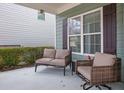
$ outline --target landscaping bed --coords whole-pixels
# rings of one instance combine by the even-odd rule
[[[34,65],[36,59],[37,59],[42,57],[44,48],[53,48],[51,47],[22,47],[18,48],[0,48],[0,71],[4,71],[16,69],[26,67],[30,67]]]
[[[31,67],[35,66],[31,64],[29,65],[28,63],[27,65],[23,65],[15,66],[7,66],[0,68],[0,72],[2,72],[12,70],[22,68],[27,67]]]

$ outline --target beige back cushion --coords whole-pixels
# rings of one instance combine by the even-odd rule
[[[44,52],[43,57],[46,58],[55,58],[55,53],[56,53],[55,49],[44,49]]]
[[[116,58],[116,56],[114,55],[102,53],[98,53],[98,51],[95,55],[95,60],[94,58],[93,66],[112,66],[115,62],[114,58]]]
[[[58,49],[56,50],[56,54],[55,58],[60,59],[66,58],[64,57],[70,54],[70,51],[65,49]]]

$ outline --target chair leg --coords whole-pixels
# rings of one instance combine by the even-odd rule
[[[104,85],[100,85],[102,86],[109,89],[109,90],[113,90],[112,89],[110,86],[103,84]]]
[[[95,86],[100,90],[102,90],[102,88],[98,85]]]
[[[37,64],[35,64],[35,73],[37,70]]]
[[[70,70],[72,66],[71,67],[71,62],[70,65]]]
[[[65,71],[66,67],[64,67],[64,77],[65,75]]]
[[[87,82],[83,84],[83,89],[86,90],[87,90],[93,87],[93,85],[90,85],[90,86],[86,88],[86,84],[87,85],[89,84]]]

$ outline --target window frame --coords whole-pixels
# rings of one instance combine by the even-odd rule
[[[67,46],[69,50],[69,37],[74,36],[80,36],[81,41],[80,39],[81,45],[80,43],[81,47],[80,45],[81,49],[80,48],[81,52],[71,52],[74,54],[83,55],[88,56],[86,55],[93,56],[94,56],[94,54],[84,53],[84,36],[85,35],[89,34],[87,35],[100,34],[101,36],[101,53],[103,53],[103,7],[101,7],[96,9],[80,14],[69,18],[68,19],[68,25],[69,23],[69,21],[70,19],[80,17],[81,21],[81,33],[80,34],[70,35],[69,34],[69,25],[67,27]],[[101,19],[100,20],[101,32],[90,33],[86,33],[84,34],[83,31],[83,17],[88,14],[93,13],[98,11],[100,11],[100,17]]]

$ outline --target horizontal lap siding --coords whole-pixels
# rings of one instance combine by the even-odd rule
[[[56,48],[58,49],[62,49],[63,47],[63,20],[64,18],[60,16],[57,15],[56,18]]]
[[[117,10],[116,8],[117,12],[117,52],[118,58],[119,56],[122,60],[122,79],[124,82],[124,4],[117,4]]]
[[[55,25],[55,15],[53,15],[46,13],[46,17],[45,21],[39,20],[37,19],[38,13],[38,11],[33,9],[29,8],[14,4],[5,4],[1,3],[0,6],[0,45],[15,45],[30,46],[54,46],[54,42],[55,38],[54,39]]]

